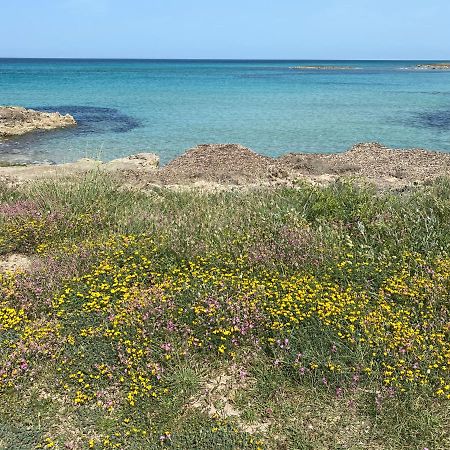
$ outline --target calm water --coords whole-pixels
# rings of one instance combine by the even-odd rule
[[[289,66],[323,64],[317,61],[204,61],[46,60],[20,60],[0,59],[0,104],[11,104],[70,113],[78,120],[79,126],[74,129],[32,134],[15,140],[0,143],[0,159],[36,161],[50,160],[57,162],[74,160],[86,155],[108,159],[143,151],[155,151],[166,162],[190,147],[200,143],[223,142],[241,143],[261,153],[274,156],[290,151],[317,152],[343,151],[355,143],[363,141],[379,141],[392,147],[422,147],[450,152],[450,72],[402,70],[419,62],[387,62],[331,61],[326,64],[351,66],[360,69],[339,71],[290,71]]]

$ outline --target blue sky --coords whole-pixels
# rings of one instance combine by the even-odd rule
[[[173,0],[26,0],[14,1],[0,0],[2,19],[0,29],[0,57],[49,57],[204,58],[344,59],[450,59],[450,0]]]

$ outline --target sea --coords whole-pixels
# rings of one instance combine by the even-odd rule
[[[18,138],[0,141],[0,161],[25,162],[67,162],[87,157],[109,160],[140,152],[156,152],[164,164],[198,143],[240,143],[261,154],[275,156],[290,152],[342,152],[358,142],[378,142],[393,148],[422,148],[450,152],[450,71],[415,69],[422,61],[198,60],[0,59],[0,105],[18,105],[45,111],[56,111],[73,115],[78,122],[78,127],[44,132],[36,132]],[[291,69],[296,66],[317,66],[345,66],[342,70]]]

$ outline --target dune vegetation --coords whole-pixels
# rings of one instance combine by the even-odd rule
[[[395,449],[450,449],[450,181],[444,179],[400,192],[380,192],[360,182],[340,181],[325,188],[302,184],[293,187],[209,191],[154,188],[144,191],[128,190],[107,176],[93,173],[80,180],[41,181],[15,186],[0,185],[0,253],[5,261],[12,255],[27,256],[30,267],[9,267],[0,272],[0,448],[116,449]]]

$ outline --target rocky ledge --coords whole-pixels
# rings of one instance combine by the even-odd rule
[[[89,158],[84,158],[74,162],[59,164],[46,164],[24,165],[17,166],[11,165],[3,167],[0,166],[0,182],[24,182],[38,179],[59,178],[74,176],[82,176],[89,172],[98,171],[114,174],[150,173],[156,171],[159,165],[159,156],[152,153],[139,153],[126,157],[117,159],[107,162]]]
[[[15,106],[0,106],[0,137],[7,138],[21,135],[38,130],[51,130],[76,125],[76,120],[69,114],[63,115],[57,112],[47,113]]]
[[[296,66],[290,67],[290,69],[297,70],[355,70],[359,68],[348,66],[324,66],[318,65],[320,66]]]
[[[82,176],[94,170],[104,172],[114,176],[124,185],[141,190],[146,190],[155,186],[179,187],[222,188],[276,186],[292,186],[300,182],[309,182],[319,185],[326,185],[342,178],[355,178],[369,181],[381,189],[402,189],[411,185],[425,183],[443,176],[450,177],[450,153],[446,153],[419,149],[392,149],[377,143],[362,143],[355,145],[345,152],[321,154],[303,153],[290,153],[274,158],[261,155],[239,144],[205,144],[194,147],[162,167],[158,167],[159,157],[152,153],[143,153],[107,162],[85,159],[72,163],[53,165],[37,165],[14,167],[0,167],[0,181],[14,184],[45,178],[54,178],[72,176]]]
[[[450,153],[437,152],[420,149],[392,149],[377,143],[359,143],[344,152],[334,153],[289,153],[276,158],[262,156],[243,146],[235,144],[217,144],[201,145],[189,150],[160,169],[142,178],[165,185],[181,184],[186,185],[201,184],[238,185],[244,186],[255,185],[289,185],[302,181],[323,185],[329,184],[341,178],[355,178],[367,180],[380,188],[391,188],[395,189],[432,180],[442,176],[450,176]]]
[[[420,64],[416,66],[416,69],[429,70],[450,70],[450,63],[436,63],[434,64]]]

